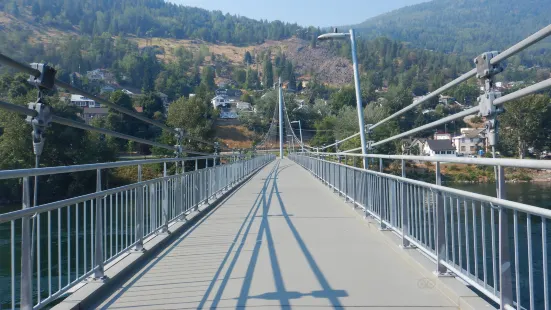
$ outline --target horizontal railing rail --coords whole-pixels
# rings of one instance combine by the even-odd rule
[[[406,160],[414,160],[415,156],[401,156],[379,157],[379,171],[368,170],[314,157],[315,154],[294,154],[289,157],[356,206],[361,208],[366,215],[374,218],[382,229],[392,230],[402,238],[402,246],[406,248],[413,247],[417,248],[436,261],[435,270],[439,275],[452,274],[460,278],[495,302],[506,308],[525,309],[545,309],[549,302],[548,268],[551,267],[547,258],[547,238],[551,236],[546,224],[551,218],[551,211],[527,204],[506,200],[505,196],[503,167],[498,167],[498,198],[447,187],[441,184],[440,162],[447,162],[448,158],[430,158],[436,165],[435,185],[406,177]],[[382,171],[382,159],[397,159],[401,159],[401,176],[387,174]],[[484,162],[493,166],[501,164]]]
[[[133,251],[143,251],[148,239],[158,234],[167,233],[176,222],[185,220],[186,216],[199,208],[202,204],[207,205],[216,196],[234,187],[242,180],[274,159],[274,155],[261,155],[249,159],[203,168],[185,172],[183,162],[187,160],[215,159],[215,156],[191,158],[140,160],[128,162],[62,167],[62,173],[97,170],[97,187],[94,193],[46,204],[30,207],[30,177],[43,174],[51,168],[28,169],[10,174],[22,178],[23,192],[23,209],[0,215],[0,230],[9,232],[10,240],[5,253],[9,253],[10,269],[6,282],[11,291],[11,300],[2,306],[14,309],[39,309],[54,301],[85,280],[103,280],[105,266]],[[125,166],[138,165],[138,182],[132,184],[110,189],[102,189],[102,169]],[[163,176],[142,182],[142,165],[163,163]],[[167,163],[176,163],[175,175],[168,175]]]

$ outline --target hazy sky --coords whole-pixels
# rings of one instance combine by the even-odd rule
[[[268,1],[264,0],[166,0],[170,2],[203,8],[210,10],[219,10],[225,13],[235,14],[256,19],[279,20],[293,23],[295,22],[302,26],[332,26],[356,24],[362,22],[371,17],[402,7],[428,1],[426,0],[347,0],[343,1],[317,0],[272,0]]]

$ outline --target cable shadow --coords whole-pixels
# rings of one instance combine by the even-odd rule
[[[271,177],[277,170],[280,162],[277,162],[266,178],[261,191],[257,196],[250,210],[237,233],[232,244],[226,253],[218,269],[215,274],[212,278],[211,283],[203,296],[197,307],[199,309],[203,308],[210,294],[213,289],[222,270],[230,256],[237,241],[241,235],[241,232],[245,226],[249,218],[251,218],[248,225],[243,234],[242,240],[238,248],[237,253],[241,252],[244,242],[246,239],[252,225],[253,220],[257,213],[260,206],[260,202],[259,201],[261,197],[265,197],[265,193],[270,180],[272,179]],[[225,285],[227,283],[228,279],[225,278],[221,285]],[[232,270],[234,262],[232,260],[232,265],[230,265],[229,270]]]
[[[136,272],[137,276],[133,279],[126,285],[124,280],[118,287],[122,287],[123,288],[100,309],[105,309],[109,308],[119,299],[146,274],[161,261],[170,253],[175,249],[191,234],[203,223],[209,219],[215,212],[221,206],[232,197],[241,189],[253,179],[251,178],[241,185],[240,187],[236,189],[213,209],[207,214],[197,221],[194,226],[187,230],[160,255],[153,260],[149,260],[146,264],[147,267],[141,270],[138,275]],[[270,173],[271,175],[275,170],[275,164],[274,167]]]
[[[343,307],[339,300],[340,297],[347,297],[348,293],[343,290],[333,290],[328,281],[323,274],[301,236],[291,220],[288,213],[279,191],[277,181],[280,171],[277,171],[273,186],[275,189],[275,193],[280,205],[285,220],[300,248],[310,267],[322,288],[322,291],[316,291],[306,294],[302,294],[299,298],[303,296],[311,296],[317,298],[327,298],[334,308],[341,308]]]
[[[309,251],[294,225],[290,219],[290,215],[287,211],[283,202],[277,185],[278,175],[283,169],[293,165],[288,165],[276,171],[268,199],[264,204],[261,224],[254,249],[250,259],[243,284],[238,298],[236,308],[246,307],[248,299],[256,299],[275,300],[279,301],[281,307],[289,307],[291,299],[298,299],[306,296],[310,296],[316,298],[327,298],[334,308],[343,308],[338,298],[348,296],[347,292],[343,290],[333,290]],[[275,193],[282,210],[282,216],[285,220],[304,255],[322,288],[322,291],[313,291],[309,293],[294,292],[286,290],[283,279],[269,222],[269,210]],[[266,236],[267,249],[269,254],[276,291],[254,296],[249,296],[253,277],[262,243],[261,242],[264,235]],[[224,290],[235,265],[238,260],[241,253],[242,246],[240,246],[230,265],[214,299],[211,308],[216,308],[219,304]]]

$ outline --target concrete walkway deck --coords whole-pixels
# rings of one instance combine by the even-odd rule
[[[231,197],[140,270],[102,302],[99,308],[120,309],[187,309],[210,308],[313,308],[426,309],[458,309],[457,305],[436,289],[428,289],[421,270],[396,253],[401,250],[385,241],[375,226],[371,226],[339,198],[302,168],[286,158],[268,165]]]

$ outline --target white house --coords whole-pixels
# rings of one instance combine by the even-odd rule
[[[230,102],[228,98],[227,97],[218,95],[211,100],[211,102],[213,105],[214,109],[216,109],[219,107],[228,107],[230,104]]]
[[[451,134],[447,133],[435,133],[434,138],[434,140],[451,140],[452,137]]]
[[[481,148],[484,148],[485,140],[481,135],[483,129],[479,129],[461,128],[461,135],[457,136],[452,139],[454,145],[457,153],[468,155],[476,155],[478,150]]]
[[[98,108],[100,107],[100,104],[97,104],[95,101],[80,95],[71,95],[71,104],[81,107]]]
[[[425,155],[432,156],[441,156],[456,157],[456,148],[452,145],[451,140],[427,140],[423,152]]]

